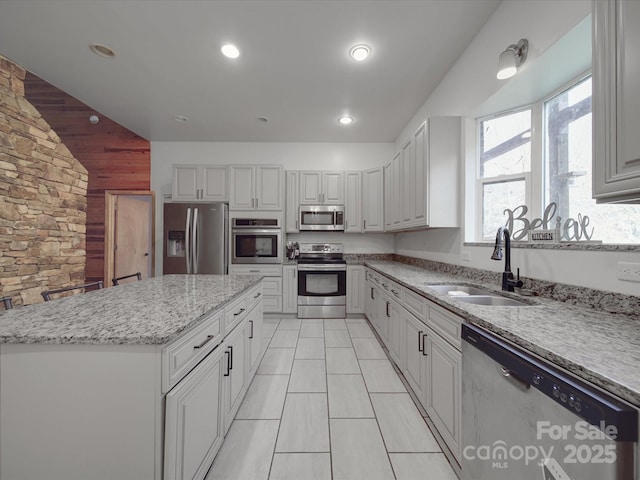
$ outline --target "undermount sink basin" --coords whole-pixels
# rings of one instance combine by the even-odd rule
[[[492,292],[487,290],[471,286],[463,285],[427,285],[426,287],[435,291],[439,293],[449,294],[451,296],[457,296],[455,292],[463,292],[457,295],[492,295]]]
[[[456,296],[454,300],[477,305],[496,306],[530,306],[527,303],[517,300],[505,297],[488,295],[471,295],[467,296]]]

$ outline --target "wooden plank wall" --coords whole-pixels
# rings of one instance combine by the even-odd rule
[[[112,121],[83,103],[28,71],[25,80],[25,98],[34,105],[75,157],[88,171],[89,177],[87,197],[86,272],[86,281],[102,280],[104,271],[104,248],[105,190],[150,190],[150,143],[122,126]],[[100,121],[94,125],[90,123],[89,116],[96,114]]]

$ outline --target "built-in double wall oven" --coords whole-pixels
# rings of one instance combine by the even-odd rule
[[[240,218],[232,217],[231,238],[231,264],[267,264],[271,263],[278,264],[282,262],[283,249],[282,244],[282,231],[280,219],[276,218]]]

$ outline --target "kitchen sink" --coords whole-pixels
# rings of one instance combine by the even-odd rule
[[[500,296],[486,295],[471,295],[467,296],[459,296],[455,297],[456,301],[460,301],[463,302],[477,305],[498,306],[529,306],[529,304],[521,301],[510,298]]]
[[[477,295],[492,295],[493,293],[491,291],[471,286],[463,285],[426,285],[426,287],[439,293],[449,294],[451,296],[462,295],[460,296]],[[457,294],[453,292],[462,292],[462,294]]]

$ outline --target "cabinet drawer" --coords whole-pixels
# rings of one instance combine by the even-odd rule
[[[403,288],[404,298],[404,306],[421,320],[426,320],[427,316],[428,308],[428,303],[427,299],[416,293],[406,288]]]
[[[228,335],[235,327],[248,313],[248,300],[247,295],[243,295],[225,307],[225,317],[224,336]]]
[[[262,284],[262,290],[264,295],[282,295],[282,277],[264,277]]]
[[[461,349],[461,327],[463,320],[456,315],[433,304],[429,308],[429,317],[428,324],[431,328],[459,350]]]
[[[264,295],[263,300],[263,309],[264,313],[278,313],[282,312],[282,296],[272,296]]]
[[[282,277],[282,265],[233,265],[229,267],[229,273],[234,274],[244,274],[259,275],[273,277]]]
[[[163,352],[163,392],[167,392],[185,376],[193,367],[222,341],[222,322],[224,314],[224,310],[219,310],[189,332],[167,346]]]
[[[247,310],[250,311],[254,308],[255,305],[261,301],[263,295],[262,290],[262,284],[261,286],[256,287],[249,292],[246,296],[248,300],[248,306]]]

